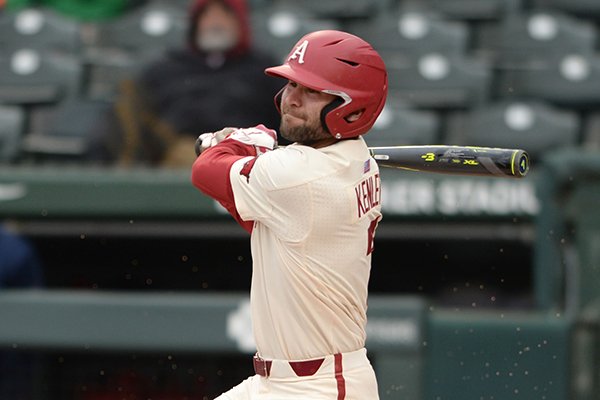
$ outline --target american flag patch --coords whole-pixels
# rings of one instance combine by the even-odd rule
[[[363,168],[363,173],[366,173],[370,171],[371,163],[370,165],[370,160],[366,160],[364,163]]]

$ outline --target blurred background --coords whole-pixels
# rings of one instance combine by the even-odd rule
[[[412,144],[453,144],[524,148],[533,157],[530,174],[521,180],[382,171],[384,218],[377,232],[370,285],[368,350],[379,378],[381,398],[410,400],[499,399],[600,400],[600,66],[599,43],[600,3],[596,0],[251,0],[245,1],[137,0],[4,0],[0,6],[0,399],[211,399],[251,374],[253,347],[248,305],[251,264],[249,238],[217,204],[197,192],[188,181],[195,137],[225,126],[278,125],[272,98],[284,82],[263,78],[264,67],[281,62],[301,35],[317,29],[343,29],[365,38],[380,52],[389,70],[390,92],[385,108],[366,140],[372,146]]]

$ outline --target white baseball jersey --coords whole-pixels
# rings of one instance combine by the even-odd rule
[[[353,351],[364,347],[367,303],[367,289],[370,272],[374,232],[381,215],[381,187],[378,166],[371,157],[363,139],[359,137],[319,149],[296,144],[264,154],[257,158],[243,158],[234,163],[230,171],[230,176],[236,208],[242,219],[255,221],[251,241],[253,261],[251,304],[255,339],[260,356],[271,359],[300,360]]]

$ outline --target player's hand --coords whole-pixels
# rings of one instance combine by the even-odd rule
[[[227,127],[219,131],[210,133],[204,133],[200,135],[196,141],[194,146],[195,150],[196,156],[199,156],[202,152],[211,147],[219,143],[227,137],[231,133],[237,130],[239,128]]]
[[[251,128],[238,129],[229,134],[228,139],[235,140],[244,144],[254,146],[256,150],[257,156],[261,154],[274,149],[277,145],[277,133],[273,130],[267,128],[261,124]]]

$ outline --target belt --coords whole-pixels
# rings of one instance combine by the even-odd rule
[[[302,361],[288,361],[288,363],[296,375],[300,377],[311,376],[317,372],[325,360],[325,358]],[[270,375],[273,361],[263,359],[256,354],[253,358],[254,371],[257,374],[264,377],[269,377]]]

